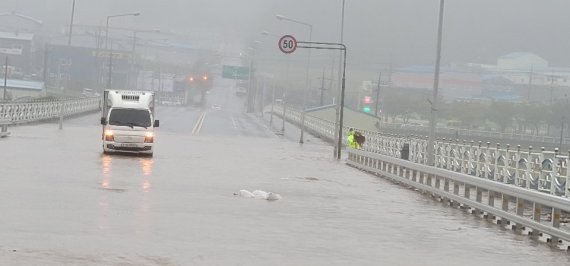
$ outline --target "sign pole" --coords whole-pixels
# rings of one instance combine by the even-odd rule
[[[339,125],[337,142],[337,146],[336,149],[337,155],[336,159],[339,160],[341,159],[341,152],[343,133],[342,135],[343,129],[344,108],[345,96],[346,72],[346,60],[347,54],[346,47],[343,45],[344,56],[343,65],[342,83],[341,92],[339,116],[339,122],[338,120]]]
[[[308,42],[303,41],[298,43],[292,35],[286,35],[281,37],[278,44],[280,50],[284,53],[288,54],[294,52],[298,48],[300,48],[330,50],[342,50],[344,58],[343,56],[342,84],[340,94],[340,104],[338,121],[338,131],[335,130],[335,156],[339,161],[341,158],[341,151],[343,135],[343,128],[344,108],[346,85],[346,67],[347,49],[345,45],[341,43],[315,42],[310,41]],[[285,119],[285,113],[282,118]],[[302,46],[298,46],[298,44],[302,44]],[[285,103],[284,105],[284,111],[285,109]],[[303,110],[303,116],[305,110]]]

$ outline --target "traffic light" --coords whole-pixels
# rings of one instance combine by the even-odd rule
[[[372,100],[370,96],[365,96],[363,100],[362,111],[366,113],[370,113],[371,111],[371,106]]]

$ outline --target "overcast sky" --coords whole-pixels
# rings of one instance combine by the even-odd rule
[[[134,18],[124,18],[113,20],[113,25],[143,28],[156,28],[190,34],[212,33],[225,41],[226,45],[243,49],[256,40],[260,40],[259,60],[269,62],[281,62],[285,58],[277,52],[276,40],[258,34],[264,29],[278,34],[291,33],[304,40],[308,34],[305,27],[275,19],[275,14],[282,14],[314,25],[313,40],[326,41],[339,41],[341,0],[130,0],[77,0],[76,24],[103,24],[107,15],[132,11],[142,11],[142,16]],[[443,63],[466,62],[495,63],[497,56],[515,51],[525,51],[535,53],[549,61],[554,66],[570,66],[570,55],[567,51],[570,46],[570,15],[570,1],[564,0],[447,0],[445,14]],[[385,66],[389,63],[400,64],[434,64],[438,10],[439,0],[346,0],[346,15],[345,42],[349,48],[349,64],[352,69],[374,70]],[[69,13],[72,0],[1,0],[0,12],[16,11],[42,19],[52,28],[64,27],[69,22]],[[333,60],[329,54],[315,52],[313,64],[317,67]],[[305,54],[301,53],[291,56],[293,62],[302,61]]]

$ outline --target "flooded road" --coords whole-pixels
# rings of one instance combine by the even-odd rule
[[[0,160],[2,167],[0,178],[0,265],[255,265],[524,265],[569,264],[570,260],[566,253],[551,250],[545,245],[537,243],[454,209],[447,208],[427,197],[384,180],[358,171],[331,159],[329,147],[316,144],[302,146],[288,140],[275,137],[192,136],[186,131],[169,130],[166,126],[157,133],[157,144],[154,158],[101,154],[100,126],[69,121],[61,132],[52,124],[13,128],[11,137],[0,141]],[[283,199],[272,202],[233,196],[239,189],[272,191],[281,194]]]

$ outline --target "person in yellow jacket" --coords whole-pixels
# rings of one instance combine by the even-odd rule
[[[347,138],[347,143],[349,147],[356,149],[358,149],[360,145],[358,143],[355,138],[355,136],[356,132],[351,128],[348,133]]]

